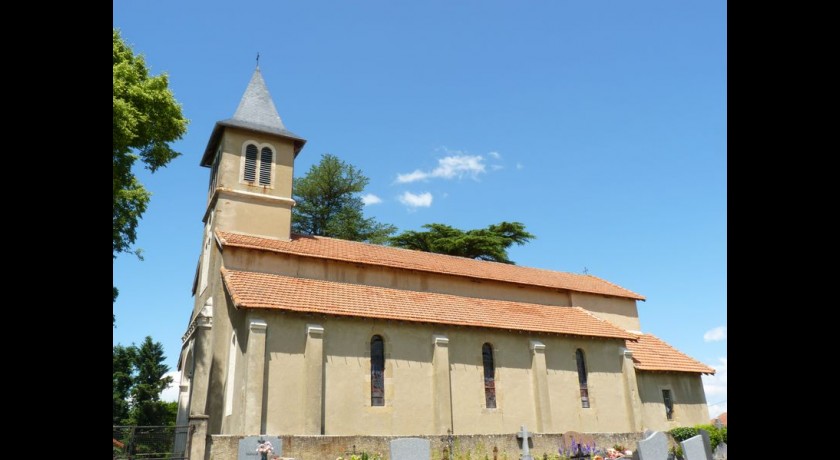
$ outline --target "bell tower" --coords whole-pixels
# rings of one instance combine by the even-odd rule
[[[291,231],[292,187],[294,160],[304,145],[306,141],[285,128],[258,67],[257,66],[232,118],[216,122],[200,164],[211,169],[207,205],[204,219],[206,236],[215,229],[259,236],[289,240]]]

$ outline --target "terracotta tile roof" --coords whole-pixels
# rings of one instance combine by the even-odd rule
[[[217,231],[220,242],[225,246],[248,248],[357,263],[437,273],[483,279],[614,296],[645,301],[645,297],[595,276],[567,273],[507,264],[425,252],[316,236],[292,235],[291,241],[286,241],[227,232]]]
[[[335,315],[454,325],[613,338],[635,339],[635,335],[598,318],[579,307],[557,307],[517,302],[483,299],[435,293],[421,292],[308,279],[221,268],[223,279],[236,307],[274,309]]]
[[[658,338],[650,334],[636,335],[638,340],[634,342],[626,341],[627,348],[633,352],[633,360],[636,369],[640,370],[685,372],[711,374],[715,373],[714,369],[682,353]]]
[[[723,426],[727,426],[727,412],[723,412],[715,418],[711,419],[710,423],[714,425],[718,420],[720,421]]]

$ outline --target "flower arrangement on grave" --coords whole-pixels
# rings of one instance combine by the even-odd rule
[[[268,460],[268,454],[273,453],[273,447],[270,441],[262,439],[260,439],[258,446],[256,450],[260,455],[262,460]]]

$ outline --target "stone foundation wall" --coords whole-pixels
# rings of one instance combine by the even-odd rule
[[[449,443],[447,436],[280,436],[282,443],[282,456],[299,460],[332,460],[349,454],[366,452],[369,454],[380,453],[383,460],[389,460],[390,440],[402,437],[417,437],[429,439],[431,443],[432,460],[446,460],[443,454]],[[452,435],[453,460],[467,459],[478,460],[508,460],[518,460],[520,452],[515,434],[502,434],[498,435]],[[212,435],[208,446],[211,460],[237,460],[239,442],[245,436],[233,435]],[[635,450],[636,443],[642,438],[642,433],[586,433],[594,438],[597,446],[605,448],[620,444]],[[561,443],[561,434],[533,434],[533,446],[531,452],[535,459],[541,459],[544,454],[556,454]],[[494,458],[494,446],[497,450]]]

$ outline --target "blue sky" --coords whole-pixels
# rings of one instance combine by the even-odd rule
[[[327,152],[359,168],[369,177],[367,214],[404,230],[415,230],[425,223],[440,222],[468,230],[503,221],[520,221],[538,238],[508,252],[516,264],[577,273],[587,271],[648,297],[638,304],[642,328],[719,371],[717,376],[704,379],[712,416],[726,409],[727,221],[726,3],[722,1],[569,2],[565,1],[387,1],[333,2],[329,1],[114,1],[114,25],[155,74],[167,72],[171,88],[190,122],[187,134],[173,146],[184,154],[153,175],[141,169],[138,176],[154,195],[139,227],[137,245],[144,252],[144,262],[124,253],[114,261],[114,283],[119,289],[113,343],[139,343],[147,334],[164,344],[170,367],[174,370],[192,306],[191,287],[200,250],[209,169],[197,166],[215,122],[232,116],[254,70],[256,53],[260,53],[260,68],[286,128],[309,140],[296,161],[295,176],[300,177]]]

